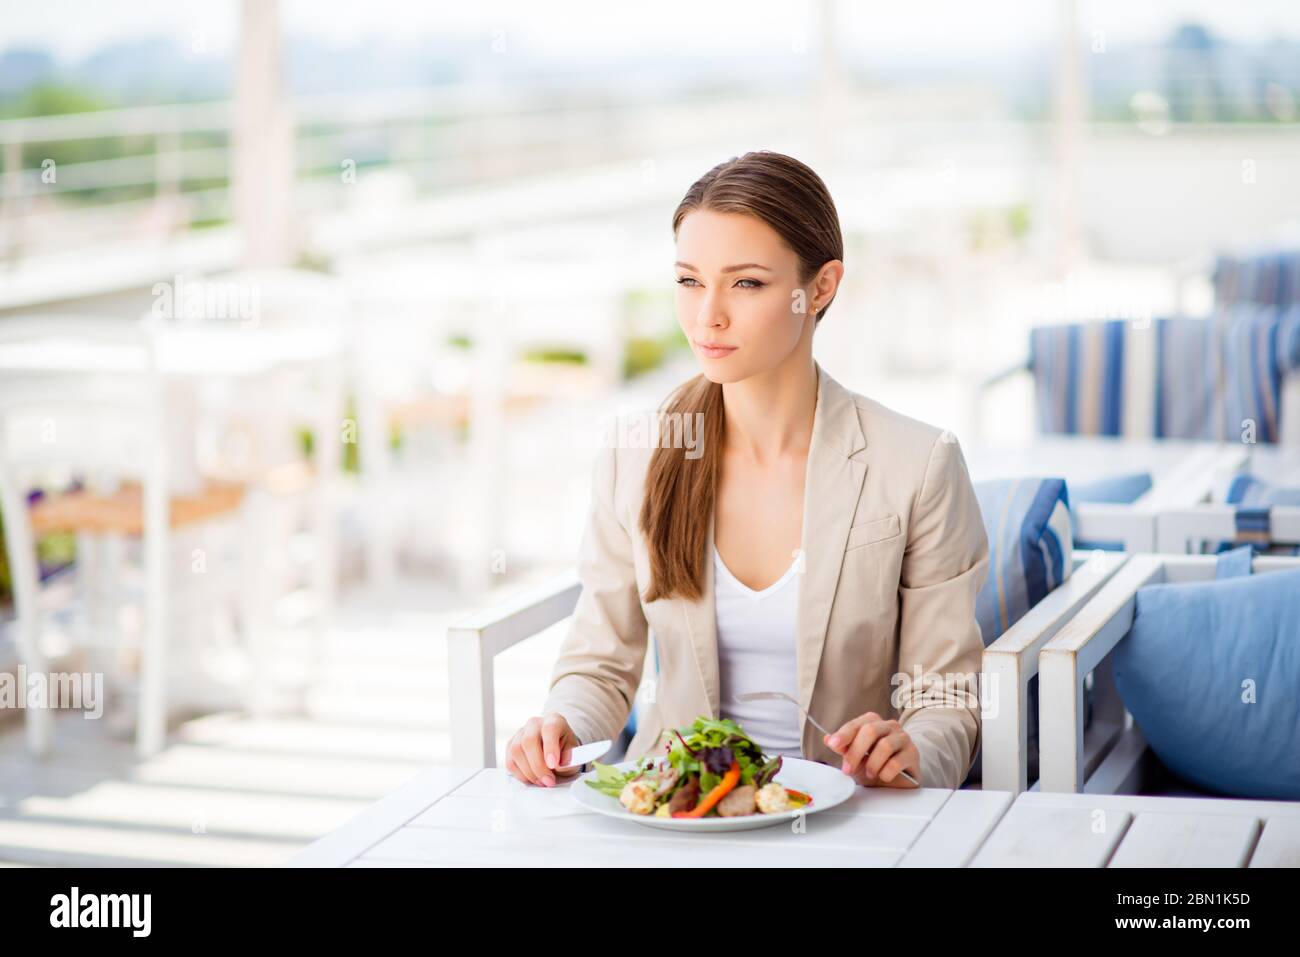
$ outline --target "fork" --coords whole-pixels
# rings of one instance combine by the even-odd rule
[[[762,691],[734,695],[733,700],[740,702],[759,700],[783,700],[794,704],[807,720],[827,737],[832,736],[830,732],[814,719],[795,698],[785,693],[776,691]],[[899,772],[908,780],[919,787],[919,783],[906,769]]]

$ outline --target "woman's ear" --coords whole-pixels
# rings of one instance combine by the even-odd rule
[[[823,305],[833,298],[844,276],[844,263],[840,260],[832,260],[822,265],[814,282],[814,296]]]
[[[827,306],[834,297],[844,274],[844,263],[840,260],[832,260],[824,263],[813,280],[810,301],[810,309],[816,320],[820,320],[819,312]]]

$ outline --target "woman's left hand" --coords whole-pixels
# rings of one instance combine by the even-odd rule
[[[828,747],[844,757],[842,769],[858,783],[868,787],[881,786],[908,789],[917,787],[899,772],[906,770],[922,785],[918,748],[897,720],[886,720],[874,712],[868,712],[847,722],[830,736],[824,739]]]

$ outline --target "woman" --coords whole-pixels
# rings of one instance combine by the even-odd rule
[[[594,471],[593,504],[580,555],[581,594],[542,711],[514,735],[507,749],[507,771],[528,783],[555,786],[570,748],[584,742],[619,737],[643,674],[649,630],[655,635],[660,666],[627,758],[664,748],[661,735],[704,714],[737,719],[766,751],[837,764],[863,786],[916,787],[900,773],[906,769],[922,786],[959,788],[971,766],[980,735],[976,675],[984,651],[974,607],[989,564],[987,539],[963,457],[952,436],[841,387],[812,357],[813,336],[844,276],[842,235],[833,201],[818,174],[788,155],[758,150],[718,165],[692,186],[675,211],[677,318],[704,370],[669,396],[660,423],[702,425],[698,448],[662,436],[691,434],[663,428],[656,442],[613,443],[600,451]],[[785,690],[834,734],[825,737],[787,700],[736,701],[736,694]]]

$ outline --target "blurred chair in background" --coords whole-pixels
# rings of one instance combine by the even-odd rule
[[[188,636],[195,651],[220,603],[234,592],[227,570],[232,547],[228,524],[239,517],[243,490],[239,485],[201,481],[184,466],[193,449],[168,449],[164,419],[165,386],[158,365],[157,340],[152,328],[111,319],[44,316],[0,324],[0,393],[0,503],[5,519],[5,545],[12,576],[20,657],[32,672],[50,672],[50,645],[36,554],[38,537],[59,531],[77,534],[77,572],[82,588],[80,639],[92,648],[114,684],[126,681],[121,672],[138,671],[137,749],[143,756],[157,752],[165,742],[168,701],[185,697],[178,678],[193,662],[177,668],[172,654]],[[142,637],[122,634],[116,607],[129,586],[124,545],[134,539],[142,544]],[[27,740],[34,753],[49,751],[53,713],[44,707],[27,709]],[[59,477],[77,476],[83,488],[28,504],[30,490]],[[119,670],[109,649],[124,651],[136,664]]]
[[[239,302],[241,310],[213,310],[195,322],[179,321],[167,327],[180,339],[192,331],[199,342],[222,336],[244,353],[228,369],[215,366],[202,379],[196,426],[203,435],[202,464],[206,471],[247,485],[255,539],[247,544],[257,558],[257,571],[244,586],[254,592],[249,603],[260,610],[251,626],[267,631],[252,642],[264,655],[272,655],[277,634],[310,625],[317,644],[298,680],[304,693],[321,658],[337,606],[340,571],[340,524],[345,502],[344,465],[354,466],[358,427],[345,402],[345,345],[350,308],[346,285],[330,275],[306,270],[266,269],[214,274],[186,284],[203,304]],[[258,671],[267,684],[254,695],[259,713],[271,707],[275,691],[270,673]]]
[[[1039,326],[1031,330],[1027,368],[1034,376],[1039,432],[1153,438],[1182,438],[1300,445],[1300,271],[1300,252],[1272,252],[1245,259],[1218,257],[1213,278],[1217,301],[1207,317],[1165,316],[1142,320],[1101,320]],[[1008,371],[985,382],[984,390],[1009,376]]]

